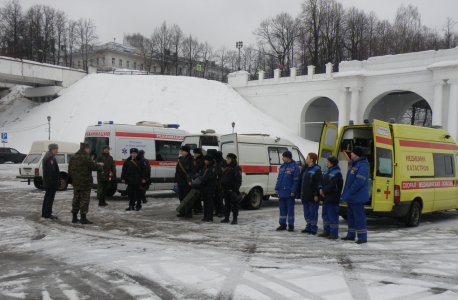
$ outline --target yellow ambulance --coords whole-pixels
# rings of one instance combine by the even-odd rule
[[[457,170],[458,148],[455,142],[448,132],[438,129],[391,123],[375,120],[371,123],[365,119],[364,124],[343,126],[339,133],[336,124],[324,122],[321,136],[318,162],[324,172],[326,168],[327,156],[332,155],[338,157],[341,170],[345,181],[349,165],[351,150],[357,146],[362,148],[370,166],[369,175],[369,201],[365,205],[367,215],[397,218],[408,226],[418,226],[422,214],[431,212],[458,208],[458,185]],[[339,214],[346,219],[346,204],[341,201]]]

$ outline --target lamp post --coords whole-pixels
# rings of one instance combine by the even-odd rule
[[[240,72],[240,51],[243,46],[243,42],[241,41],[237,42],[236,43],[236,47],[239,51],[238,62],[238,69]]]
[[[234,133],[235,123],[236,122],[232,122],[232,133]]]
[[[50,123],[51,117],[49,116],[47,117],[48,123],[48,140],[50,140]]]

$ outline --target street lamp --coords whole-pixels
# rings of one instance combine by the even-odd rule
[[[239,51],[238,62],[238,69],[240,72],[240,51],[243,46],[243,42],[241,41],[237,42],[236,43],[236,47]]]
[[[47,117],[48,123],[48,140],[50,140],[50,123],[51,117],[49,116]]]
[[[236,122],[232,122],[232,133],[234,133],[235,123]]]

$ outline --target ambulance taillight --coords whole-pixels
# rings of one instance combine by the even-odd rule
[[[399,185],[395,185],[394,188],[394,202],[400,202],[400,197],[401,199],[400,195],[401,193],[400,191],[400,187]]]

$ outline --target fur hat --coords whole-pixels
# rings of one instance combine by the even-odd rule
[[[58,149],[58,144],[52,143],[54,144],[49,144],[48,146],[48,150],[57,149]]]
[[[180,150],[183,151],[187,152],[188,154],[190,151],[190,147],[185,145],[186,146],[181,146]]]
[[[138,155],[139,151],[137,148],[131,148],[130,151],[130,153],[136,152]]]
[[[83,150],[87,148],[89,148],[89,144],[84,142],[81,142],[80,145],[80,149],[84,149]]]
[[[202,154],[202,152],[201,148],[194,148],[193,151],[194,154]]]
[[[208,154],[204,156],[204,160],[206,160],[212,162],[213,160],[213,156],[209,154]]]
[[[108,148],[109,149],[111,148],[107,145],[104,145],[102,149],[103,150]]]
[[[213,153],[213,157],[217,160],[221,160],[223,157],[223,153],[221,151],[217,151]]]
[[[237,159],[237,156],[235,154],[231,153],[227,154],[227,157],[235,160]]]

